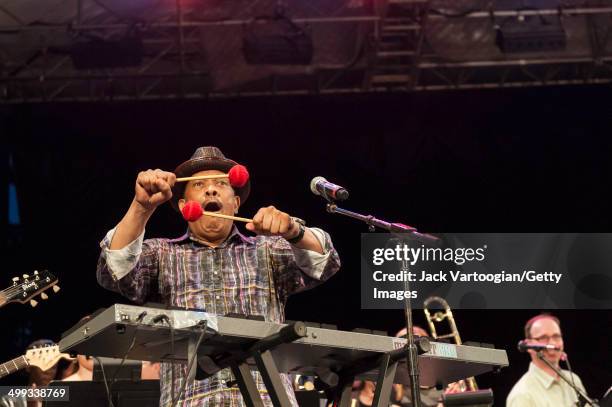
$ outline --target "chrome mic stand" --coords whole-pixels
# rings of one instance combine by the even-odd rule
[[[578,407],[582,407],[588,405],[595,407],[599,406],[597,399],[591,399],[585,394],[576,386],[565,377],[559,369],[547,360],[546,360],[544,356],[543,351],[538,351],[537,354],[538,358],[546,364],[562,379],[574,390],[577,396],[578,401],[576,403]]]
[[[369,232],[374,232],[376,227],[386,230],[393,234],[397,235],[401,242],[407,239],[405,235],[408,235],[408,239],[420,241],[421,243],[435,246],[439,245],[440,241],[437,237],[427,234],[419,233],[416,228],[399,223],[392,223],[378,219],[371,215],[364,215],[344,209],[340,208],[331,200],[327,196],[323,197],[328,201],[326,208],[327,212],[339,214],[367,223]],[[418,354],[429,351],[429,342],[425,337],[416,344],[413,332],[413,325],[411,300],[409,296],[405,296],[404,309],[405,313],[407,334],[406,358],[410,381],[412,406],[417,407],[421,407],[419,370],[418,365]],[[408,269],[409,263],[403,260],[402,265],[402,271]],[[405,291],[409,291],[409,281],[407,279],[404,282]],[[377,386],[375,400],[379,402],[380,391]]]

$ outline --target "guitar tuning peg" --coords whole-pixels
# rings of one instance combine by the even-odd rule
[[[48,299],[48,295],[47,294],[43,292],[42,294],[41,292],[41,298],[42,300],[46,300]]]
[[[28,274],[24,274],[21,276],[25,279],[28,279],[29,277],[29,275]]]
[[[36,307],[38,304],[38,302],[37,301],[32,299],[31,301],[30,299],[30,304],[32,307]]]
[[[58,285],[54,285],[52,288],[55,294],[56,293],[60,291],[60,287]]]
[[[18,277],[13,277],[12,280],[14,282],[18,282],[20,278]]]

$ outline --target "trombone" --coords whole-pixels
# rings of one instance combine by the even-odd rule
[[[424,302],[424,311],[431,333],[433,339],[440,339],[453,338],[456,345],[461,345],[462,343],[451,308],[445,299],[437,296],[430,296]],[[478,390],[478,386],[474,377],[470,377],[461,382],[461,391],[473,391]],[[434,322],[441,322],[445,319],[447,319],[451,330],[451,333],[439,335],[436,329]],[[445,311],[437,311],[432,314],[430,312],[431,305],[436,303],[439,304]]]

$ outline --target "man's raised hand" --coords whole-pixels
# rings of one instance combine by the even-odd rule
[[[145,210],[151,211],[157,208],[161,204],[171,199],[172,195],[171,189],[177,179],[174,173],[157,169],[144,171],[139,173],[135,185],[135,201],[139,203]]]

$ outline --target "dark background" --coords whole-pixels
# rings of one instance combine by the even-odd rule
[[[612,91],[605,87],[587,87],[389,95],[249,99],[206,102],[173,101],[148,103],[72,104],[6,106],[0,112],[4,155],[12,154],[15,170],[8,173],[18,187],[22,226],[9,228],[3,258],[2,282],[7,287],[11,277],[45,267],[60,277],[62,292],[36,307],[11,303],[0,311],[0,359],[4,361],[22,354],[27,343],[41,337],[56,339],[84,315],[124,299],[99,287],[94,278],[100,240],[120,219],[130,203],[137,171],[149,168],[172,170],[202,145],[217,145],[229,157],[248,166],[252,179],[252,195],[239,213],[249,217],[261,206],[272,204],[331,233],[343,262],[342,270],[325,285],[290,298],[286,318],[331,323],[345,330],[362,327],[395,333],[402,325],[402,311],[367,311],[359,309],[359,240],[366,227],[348,219],[325,213],[324,202],[307,191],[310,179],[319,174],[349,189],[352,197],[343,207],[406,223],[428,232],[611,232],[612,226],[610,187],[612,164]],[[599,398],[612,383],[612,319],[610,311],[553,310],[562,321],[566,349],[589,394]],[[527,367],[529,357],[514,350],[525,321],[540,310],[456,311],[455,316],[463,339],[492,343],[508,351],[510,366],[498,374],[478,377],[480,387],[493,387],[498,406]],[[186,225],[168,204],[160,208],[147,226],[147,237],[181,235]],[[13,374],[0,383],[13,383],[23,379]],[[421,310],[414,315],[417,323],[425,325]],[[6,226],[6,206],[2,214]]]

